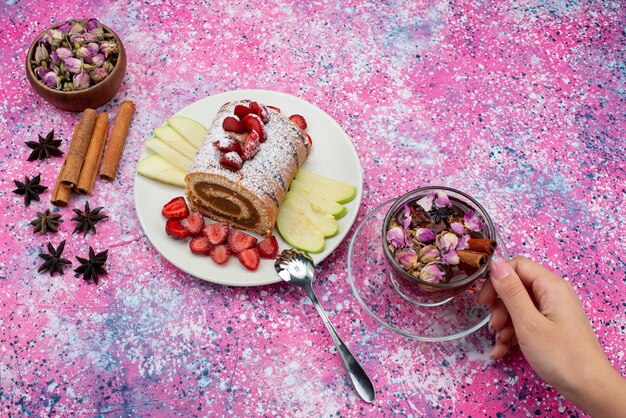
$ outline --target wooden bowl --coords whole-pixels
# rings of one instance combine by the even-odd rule
[[[61,26],[61,23],[50,27],[37,36],[30,46],[26,58],[26,75],[32,87],[38,95],[53,105],[60,109],[72,112],[81,112],[88,108],[95,109],[107,103],[114,97],[122,83],[126,70],[127,60],[124,47],[119,36],[108,27],[104,25],[100,24],[104,29],[112,33],[119,45],[118,59],[112,72],[102,81],[86,89],[77,91],[62,91],[51,88],[38,79],[31,66],[31,61],[34,60],[35,51],[39,41],[49,29]]]

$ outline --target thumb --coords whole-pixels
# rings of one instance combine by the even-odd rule
[[[517,274],[502,258],[494,258],[491,264],[491,281],[496,292],[506,307],[515,326],[516,322],[530,320],[534,315],[539,313],[532,300],[527,290]]]

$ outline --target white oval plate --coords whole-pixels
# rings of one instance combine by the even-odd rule
[[[318,254],[311,254],[315,264],[320,263],[342,242],[356,218],[362,197],[362,169],[355,149],[350,139],[338,123],[325,112],[310,103],[288,94],[273,91],[259,90],[239,90],[217,94],[203,99],[189,105],[177,112],[175,116],[186,116],[196,120],[208,128],[221,106],[227,102],[244,99],[255,100],[267,105],[279,107],[285,115],[300,114],[306,119],[308,126],[307,131],[313,139],[313,150],[302,168],[355,186],[357,190],[356,198],[346,204],[347,213],[339,220],[339,231],[337,235],[326,240],[325,250]],[[193,255],[188,248],[188,240],[175,240],[165,234],[165,220],[160,213],[163,205],[176,196],[184,195],[184,189],[152,180],[136,174],[134,182],[134,192],[136,211],[142,227],[145,233],[158,252],[178,268],[195,277],[215,283],[233,286],[253,286],[277,283],[281,280],[275,272],[272,260],[262,259],[259,268],[253,272],[246,270],[233,255],[225,265],[217,265],[210,257]],[[275,229],[274,234],[278,241],[280,250],[290,247]],[[145,151],[141,158],[149,155],[150,151]]]

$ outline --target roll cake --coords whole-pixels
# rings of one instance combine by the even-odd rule
[[[234,117],[235,106],[240,105],[250,106],[252,102],[243,100],[226,104],[221,107],[209,128],[206,138],[197,152],[185,176],[187,199],[193,209],[216,221],[225,221],[237,228],[256,232],[265,236],[271,235],[277,218],[280,206],[295,175],[310,153],[311,146],[306,134],[286,116],[278,111],[268,107],[264,109],[268,112],[264,117],[265,141],[260,144],[258,151],[254,157],[244,162],[240,169],[235,171],[219,163],[224,154],[216,145],[236,138],[243,146],[247,133],[228,132],[223,127],[224,118]]]

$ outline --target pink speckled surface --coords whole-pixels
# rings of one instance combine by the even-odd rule
[[[261,2],[81,2],[74,0],[52,3],[11,0],[0,5],[1,60],[0,109],[2,227],[0,238],[0,415],[5,416],[573,416],[584,415],[536,376],[519,352],[498,363],[487,359],[493,337],[484,329],[464,339],[443,343],[422,343],[392,334],[368,317],[352,295],[346,276],[347,239],[318,269],[316,289],[334,324],[373,378],[378,395],[374,406],[361,402],[352,390],[328,335],[302,291],[280,284],[256,288],[231,288],[199,281],[177,270],[155,251],[140,229],[132,198],[134,169],[149,132],[181,107],[212,94],[245,87],[277,90],[303,98],[329,113],[351,135],[364,170],[364,194],[357,222],[377,205],[418,185],[441,184],[459,188],[476,197],[493,216],[512,255],[525,254],[562,273],[573,284],[613,365],[625,376],[626,296],[624,226],[626,219],[625,188],[626,8],[618,1],[439,2],[275,1]],[[93,196],[76,198],[60,212],[64,220],[57,235],[33,235],[29,220],[49,206],[50,190],[25,210],[21,197],[12,193],[13,180],[42,173],[42,184],[52,187],[62,159],[28,163],[25,142],[54,128],[65,150],[78,115],[56,110],[34,94],[25,77],[23,62],[29,42],[47,25],[73,17],[96,17],[123,37],[128,57],[128,73],[115,100],[101,109],[115,113],[120,100],[131,99],[138,104],[116,182],[98,182]],[[97,251],[109,247],[108,274],[98,286],[84,282],[70,271],[59,278],[37,273],[38,255],[50,238],[55,245],[66,238],[66,257],[85,256],[91,244]],[[73,235],[72,208],[82,207],[87,199],[92,206],[104,206],[110,219],[98,225],[97,235]]]

